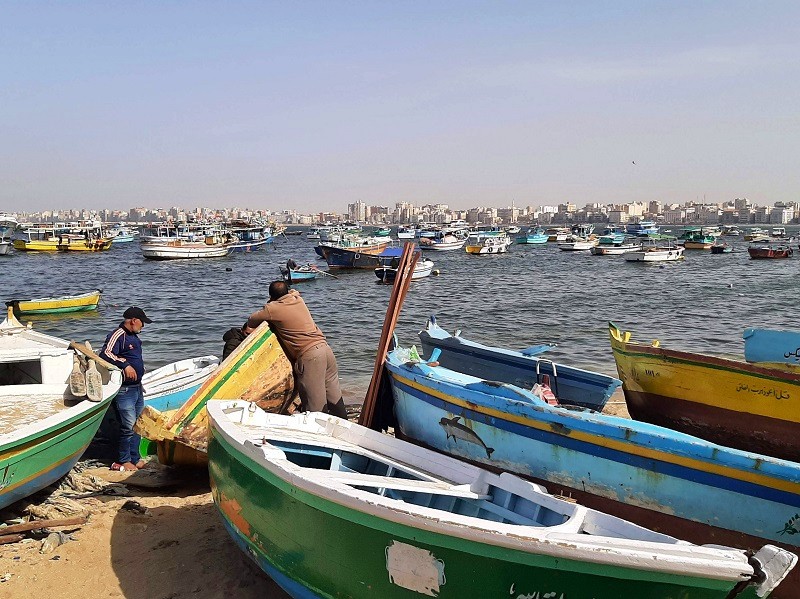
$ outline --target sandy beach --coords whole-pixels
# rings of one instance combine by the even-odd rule
[[[40,554],[41,539],[0,546],[0,592],[0,598],[33,599],[44,597],[124,597],[128,599],[237,598],[283,599],[288,597],[274,582],[249,561],[233,543],[224,529],[209,492],[207,477],[201,472],[195,479],[168,490],[146,490],[127,485],[129,496],[120,497],[99,496],[79,501],[92,512],[88,523],[82,526],[57,529],[69,533],[74,538],[48,554]],[[108,480],[124,480],[123,474],[100,469],[93,469],[86,472]],[[125,508],[126,502],[137,502],[144,510]]]

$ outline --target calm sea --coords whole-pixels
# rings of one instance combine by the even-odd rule
[[[744,240],[738,239],[733,254],[715,256],[706,251],[687,251],[684,262],[659,265],[627,263],[619,256],[593,256],[586,252],[562,252],[553,243],[542,246],[515,245],[504,255],[472,256],[463,251],[429,253],[441,275],[412,282],[396,332],[402,345],[418,343],[417,333],[434,314],[446,330],[461,329],[463,336],[492,345],[518,349],[544,342],[557,343],[549,358],[611,374],[616,373],[608,340],[607,323],[611,320],[644,342],[658,337],[667,347],[734,357],[742,355],[741,331],[749,326],[795,328],[796,298],[800,296],[800,252],[788,260],[751,261]],[[138,242],[119,244],[101,255],[15,253],[0,257],[3,300],[72,294],[99,288],[104,292],[99,312],[32,318],[36,329],[68,339],[90,340],[97,349],[129,305],[140,305],[154,321],[141,333],[148,370],[182,358],[211,354],[221,355],[223,332],[240,324],[266,301],[268,284],[279,277],[279,266],[292,257],[297,263],[312,262],[324,267],[305,236],[282,237],[259,251],[216,259],[159,262],[142,259]],[[297,285],[337,356],[346,402],[359,404],[366,393],[391,287],[378,284],[372,271],[334,271],[338,279],[328,277]]]

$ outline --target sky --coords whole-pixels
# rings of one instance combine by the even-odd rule
[[[393,207],[396,202],[447,203],[452,208],[600,203],[726,201],[742,196],[761,204],[800,199],[800,3],[739,1],[445,2],[434,1],[206,2],[10,2],[0,0],[0,211],[88,208],[231,207],[308,212],[341,211],[355,201]]]

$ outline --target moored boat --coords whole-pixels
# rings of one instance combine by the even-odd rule
[[[145,404],[162,412],[179,408],[219,366],[220,361],[218,357],[211,355],[185,359],[170,363],[145,374],[142,379],[142,385]]]
[[[486,231],[474,233],[469,235],[466,242],[465,249],[467,253],[479,255],[505,253],[508,249],[512,242],[510,237],[503,231]]]
[[[341,243],[333,244],[320,243],[314,250],[324,258],[330,268],[375,269],[379,264],[378,256],[389,246],[390,242],[384,238],[350,238]]]
[[[0,509],[50,485],[69,472],[91,441],[122,382],[121,372],[113,367],[107,368],[101,363],[88,366],[99,373],[101,389],[95,389],[98,401],[91,401],[84,395],[72,395],[70,381],[78,357],[68,341],[38,332],[21,324],[9,309],[6,318],[0,325]],[[87,393],[84,384],[82,393]]]
[[[764,365],[663,348],[657,341],[650,345],[632,342],[630,333],[622,331],[611,323],[609,330],[611,345],[630,414],[636,419],[671,428],[724,445],[800,462],[800,373],[771,368]]]
[[[463,248],[467,241],[466,237],[461,237],[451,233],[446,233],[439,231],[434,233],[431,237],[420,236],[419,245],[421,250],[442,251],[457,250]]]
[[[733,247],[726,243],[722,243],[716,242],[711,245],[710,249],[712,254],[727,254],[733,252]]]
[[[380,266],[376,267],[374,272],[377,278],[384,283],[393,283],[396,278],[400,258],[403,252],[403,248],[397,247],[389,247],[379,256],[380,260]],[[433,260],[423,256],[418,256],[411,277],[412,280],[417,280],[428,277],[433,273],[434,264]]]
[[[140,245],[140,249],[144,258],[154,260],[189,259],[225,257],[232,251],[234,240],[229,234],[219,231],[213,231],[203,235],[187,237],[180,236],[176,237],[165,237],[161,239],[151,238],[143,239]]]
[[[17,227],[18,223],[15,217],[4,213],[0,213],[0,255],[8,255],[13,246],[13,242],[11,235]]]
[[[182,405],[174,410],[161,411],[147,405],[136,423],[134,430],[144,438],[157,443],[159,461],[165,464],[201,464],[205,462],[205,451],[208,443],[206,404],[212,398],[239,398],[254,402],[270,411],[284,411],[290,408],[294,390],[292,369],[275,335],[265,321],[249,335],[202,383]]]
[[[23,232],[24,237],[12,240],[15,249],[23,251],[62,252],[100,252],[109,250],[112,245],[113,239],[109,237],[100,222],[86,222],[73,225],[69,224],[44,224],[28,227]]]
[[[525,235],[516,237],[516,243],[521,244],[542,244],[547,243],[549,238],[544,229],[540,227],[528,229]]]
[[[310,281],[323,276],[321,271],[315,266],[309,263],[303,265],[299,265],[280,267],[280,272],[283,279],[291,284],[306,281]]]
[[[660,240],[653,239],[643,242],[637,250],[624,253],[624,260],[631,262],[663,262],[678,261],[684,259],[684,248],[676,245],[672,240]]]
[[[537,356],[553,346],[545,344],[536,345],[519,351],[489,346],[464,338],[460,332],[452,335],[438,325],[435,317],[431,317],[419,335],[425,354],[429,356],[436,352],[436,360],[444,367],[474,376],[530,389],[537,385],[546,384],[561,404],[598,410],[602,410],[609,398],[621,384],[620,380],[604,374],[554,362]]]
[[[784,243],[752,242],[748,247],[748,253],[751,259],[779,259],[788,258],[793,255],[793,249],[788,244]]]
[[[542,488],[508,474],[494,474],[334,417],[313,413],[289,417],[267,414],[244,401],[211,401],[208,406],[210,424],[209,469],[213,497],[228,532],[242,551],[294,598],[311,599],[339,596],[353,599],[434,596],[443,599],[467,597],[590,597],[608,599],[622,596],[664,598],[680,596],[729,599],[743,593],[767,596],[796,564],[796,556],[771,546],[762,547],[753,559],[745,552],[717,546],[695,546],[550,495]],[[319,550],[320,539],[336,539],[335,568],[328,553]]]
[[[16,315],[46,314],[91,311],[96,310],[100,301],[102,290],[96,290],[90,292],[74,295],[56,297],[38,298],[26,300],[11,300],[6,302],[7,306],[12,308]]]
[[[695,542],[704,538],[722,544],[751,549],[771,541],[794,553],[800,549],[794,525],[800,504],[800,464],[720,446],[672,430],[622,418],[550,405],[526,389],[451,371],[436,363],[414,362],[399,348],[389,352],[385,363],[393,396],[398,436],[493,469],[519,473],[537,482],[549,483],[587,506],[606,511],[635,522]],[[800,578],[795,574],[781,597],[797,598]]]
[[[558,243],[558,249],[562,251],[589,251],[597,245],[597,240],[580,237],[573,235],[572,237],[568,238],[564,241]]]

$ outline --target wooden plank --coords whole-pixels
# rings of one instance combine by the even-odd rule
[[[359,419],[359,424],[373,429],[373,423],[378,392],[383,371],[383,366],[400,311],[411,281],[413,270],[420,254],[414,252],[415,247],[413,243],[407,242],[404,247],[388,306],[382,330],[372,376]]]
[[[471,491],[468,485],[455,485],[442,481],[417,480],[366,474],[355,472],[315,471],[308,477],[316,482],[330,482],[341,483],[352,486],[363,486],[441,495],[480,500],[491,499],[491,495],[479,494]]]
[[[21,534],[16,534],[12,535],[4,535],[0,536],[0,545],[14,543],[22,540],[26,537]]]
[[[61,519],[41,520],[31,521],[26,523],[11,525],[6,527],[0,528],[0,532],[4,535],[46,528],[79,525],[85,524],[88,519],[84,516],[76,517]]]

